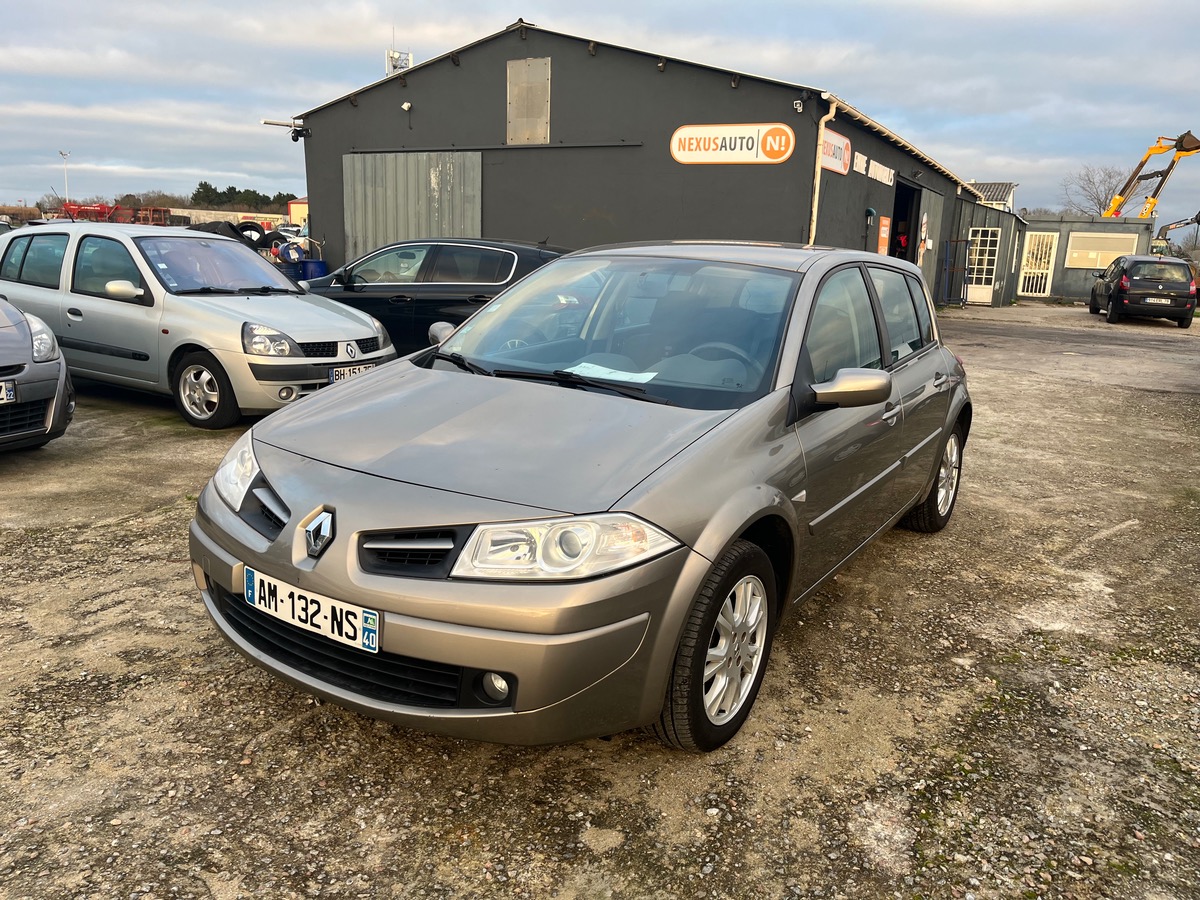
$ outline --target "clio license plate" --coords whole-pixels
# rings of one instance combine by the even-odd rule
[[[364,373],[374,368],[374,363],[351,366],[344,366],[334,367],[329,370],[329,383],[334,384],[342,382]]]
[[[295,627],[370,653],[377,653],[379,649],[380,614],[376,611],[340,601],[304,590],[262,574],[246,565],[244,599],[259,612],[272,616]]]

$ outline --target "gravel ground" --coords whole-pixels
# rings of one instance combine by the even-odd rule
[[[1097,324],[1078,308],[947,311],[943,328],[968,364],[976,411],[960,502],[950,528],[935,537],[897,531],[879,542],[791,616],[780,633],[762,695],[742,736],[707,757],[670,752],[639,732],[545,749],[501,747],[413,733],[320,703],[242,662],[208,623],[189,573],[186,532],[196,493],[239,431],[198,434],[158,400],[85,385],[73,429],[44,450],[4,456],[0,531],[0,895],[6,898],[738,898],[743,897],[1200,898],[1200,599],[1198,595],[1200,395],[1097,383],[1087,366],[1051,349],[1022,363],[1021,329],[1049,326],[1077,339]],[[1171,341],[1181,357],[1200,364],[1200,334],[1152,324],[1127,334]],[[973,339],[970,326],[985,319],[1010,323],[1012,339]]]

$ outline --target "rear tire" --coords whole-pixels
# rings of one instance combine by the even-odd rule
[[[174,373],[172,388],[176,405],[183,418],[191,425],[207,429],[222,429],[234,424],[242,415],[229,379],[218,362],[210,353],[202,351],[188,354],[181,359]]]
[[[1176,323],[1179,328],[1190,328],[1193,320],[1193,315],[1188,315],[1183,318],[1178,319]]]
[[[717,749],[735,736],[750,713],[765,674],[776,622],[776,588],[774,572],[767,555],[754,543],[738,539],[716,563],[700,589],[684,627],[674,660],[662,712],[652,729],[656,736],[669,746],[694,752],[707,752]]]
[[[1110,324],[1116,324],[1120,321],[1121,315],[1118,303],[1114,297],[1109,297],[1106,313],[1106,321]]]
[[[960,486],[964,444],[965,440],[961,423],[957,423],[944,444],[936,475],[926,498],[906,514],[900,524],[911,530],[927,533],[938,532],[947,526],[955,507]]]

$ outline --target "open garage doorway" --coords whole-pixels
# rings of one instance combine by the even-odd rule
[[[895,199],[892,215],[892,235],[889,255],[915,262],[917,235],[915,227],[920,206],[921,190],[903,180],[897,179],[895,187]]]

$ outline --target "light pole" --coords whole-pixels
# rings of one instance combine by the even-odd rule
[[[67,161],[70,155],[70,151],[61,151],[60,149],[59,154],[63,158],[64,174],[64,196],[63,200],[64,204],[69,201],[69,187],[68,178]]]

